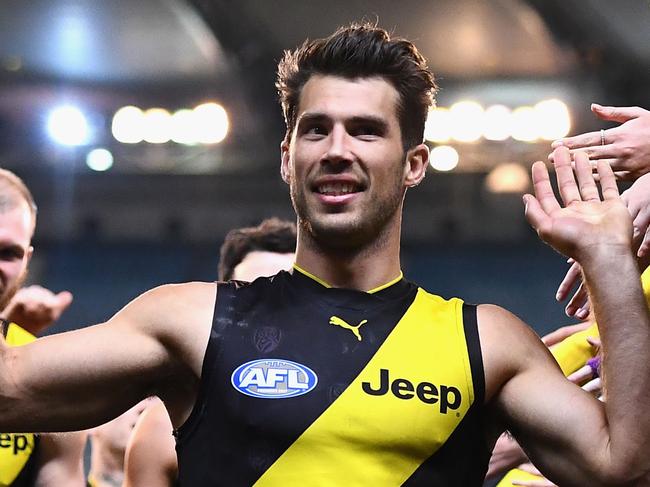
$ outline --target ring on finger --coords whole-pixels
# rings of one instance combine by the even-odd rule
[[[600,129],[600,136],[601,146],[604,146],[605,144],[605,133],[604,129]]]

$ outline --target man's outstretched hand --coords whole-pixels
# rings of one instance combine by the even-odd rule
[[[535,195],[524,195],[526,217],[541,239],[563,254],[580,263],[603,252],[618,252],[631,249],[633,231],[630,215],[619,194],[614,173],[607,163],[599,161],[597,167],[602,195],[601,199],[588,156],[582,153],[574,153],[575,173],[571,164],[571,154],[567,148],[559,147],[553,152],[553,157],[562,205],[553,192],[548,171],[544,163],[539,161],[532,166],[532,175]]]

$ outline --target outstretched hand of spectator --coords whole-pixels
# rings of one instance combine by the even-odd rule
[[[625,180],[634,180],[650,171],[650,111],[637,107],[617,107],[592,104],[591,109],[596,116],[603,120],[621,123],[621,125],[601,131],[590,132],[554,141],[551,146],[554,149],[561,146],[569,148],[571,152],[582,151],[586,153],[592,161],[602,161],[608,163],[612,168],[617,178]],[[548,157],[553,161],[553,153]]]
[[[73,295],[68,291],[63,291],[56,294],[42,286],[32,285],[20,289],[12,299],[3,312],[3,317],[8,320],[17,324],[31,333],[36,335],[55,322],[68,307],[72,303]]]

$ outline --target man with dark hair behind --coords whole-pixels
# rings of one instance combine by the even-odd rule
[[[286,268],[287,254],[290,254],[291,263],[293,263],[296,245],[296,229],[294,223],[276,218],[270,218],[261,222],[258,226],[240,228],[232,230],[227,234],[220,250],[220,258],[218,268],[218,278],[222,281],[233,279],[251,281],[260,276],[269,276],[275,274],[277,270]],[[253,268],[252,273],[255,277],[249,278],[248,268]],[[282,260],[277,266],[276,262],[277,258]],[[236,273],[238,277],[233,277]]]
[[[650,322],[632,249],[632,223],[608,165],[598,164],[602,200],[587,155],[575,154],[575,174],[567,148],[557,148],[553,157],[562,203],[554,196],[546,166],[540,161],[532,166],[535,195],[524,195],[527,219],[545,242],[582,265],[601,333],[608,398],[604,405],[565,378],[538,337],[516,317],[496,305],[474,306],[433,295],[403,278],[400,261],[401,221],[405,191],[423,181],[430,151],[423,141],[424,122],[435,88],[432,75],[414,45],[372,25],[351,25],[286,55],[280,65],[278,82],[288,129],[281,147],[281,175],[288,186],[298,221],[294,270],[251,282],[190,283],[160,287],[141,295],[104,324],[40,340],[21,348],[7,348],[0,339],[0,429],[78,429],[107,421],[150,394],[162,397],[177,433],[178,479],[181,486],[396,485],[481,486],[492,444],[503,429],[510,429],[545,475],[560,485],[646,485],[650,477],[650,415],[637,405],[650,402]],[[29,359],[38,355],[38,367]]]
[[[35,231],[37,209],[32,195],[21,179],[8,170],[0,169],[0,317],[0,334],[9,346],[21,346],[36,339],[32,334],[14,322],[19,317],[32,325],[34,321],[39,321],[37,328],[42,328],[50,324],[70,303],[72,297],[64,293],[57,295],[41,288],[41,296],[32,296],[20,301],[20,305],[13,299],[25,280],[33,251],[31,240]],[[79,487],[83,486],[83,471],[82,456],[85,433],[42,434],[2,432],[0,436],[0,487],[62,486]],[[37,313],[30,306],[26,309],[20,306],[26,303],[37,306]],[[38,320],[32,320],[37,315]]]

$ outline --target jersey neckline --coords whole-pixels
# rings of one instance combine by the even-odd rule
[[[337,288],[305,270],[296,264],[294,264],[292,269],[289,273],[295,280],[303,285],[316,291],[328,290],[328,293],[337,294],[347,294],[351,293],[357,296],[378,297],[376,298],[391,299],[401,296],[410,287],[408,282],[404,278],[402,270],[396,278],[380,286],[374,288],[368,291],[364,291],[348,288]]]

